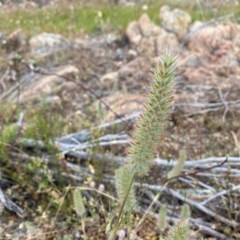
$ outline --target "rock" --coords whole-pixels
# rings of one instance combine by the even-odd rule
[[[149,56],[155,56],[156,54],[155,41],[155,37],[154,39],[152,38],[143,38],[141,42],[137,48],[138,52],[139,52],[144,55]]]
[[[193,68],[197,68],[201,66],[201,62],[200,57],[199,57],[196,55],[189,53],[183,60],[182,58],[180,64],[179,62],[179,67]]]
[[[129,49],[127,53],[127,57],[126,55],[128,61],[130,61],[134,59],[138,54],[136,53],[138,52],[133,49]]]
[[[191,18],[189,14],[184,11],[179,9],[175,9],[171,11],[169,6],[164,5],[166,6],[161,7],[159,15],[159,18],[161,22],[162,27],[166,30],[172,32],[176,34],[179,40],[182,40],[188,31],[189,26],[191,22]]]
[[[140,44],[142,38],[148,38],[155,37],[162,34],[163,33],[165,33],[164,29],[163,29],[156,25],[150,20],[148,15],[145,12],[140,18],[138,21],[134,21],[130,23],[129,24],[126,29],[125,33],[131,44],[136,45]]]
[[[206,84],[206,85],[217,84],[217,82],[218,78],[216,76],[214,72],[210,71],[207,69],[203,67],[200,67],[196,69],[187,69],[184,74],[184,77],[186,77],[188,83],[191,84],[201,85]]]
[[[196,20],[198,21],[196,21],[192,24],[189,26],[189,32],[190,34],[195,32],[199,30],[203,27],[204,27],[204,22],[200,21]]]
[[[120,68],[118,72],[119,76],[119,85],[121,84],[122,85],[122,89],[127,87],[129,91],[130,90],[142,89],[149,85],[149,82],[152,76],[151,74],[151,70],[155,65],[154,59],[146,56],[144,57],[138,57],[133,60]],[[121,90],[121,85],[120,88]]]
[[[217,26],[207,26],[201,29],[190,36],[188,43],[188,47],[190,51],[197,53],[200,57],[203,64],[209,71],[213,71],[217,76],[222,77],[228,77],[231,75],[238,75],[239,68],[240,50],[239,38],[240,38],[240,25],[229,23],[231,24],[221,24]]]
[[[179,43],[177,38],[175,34],[171,33],[168,33],[164,31],[161,35],[157,36],[155,44],[157,53],[158,56],[162,54],[167,50],[165,49],[175,50],[179,48]]]
[[[156,25],[152,22],[151,21],[149,18],[149,17],[145,12],[140,18],[138,22],[139,28],[141,33],[143,37],[151,37],[153,34],[153,29],[154,29]]]
[[[34,36],[29,40],[29,44],[30,46],[31,52],[33,55],[42,56],[49,55],[53,53],[54,52],[65,50],[69,48],[70,46],[70,42],[62,36],[58,34],[48,33],[41,33],[41,34]]]
[[[109,72],[111,73],[107,73],[101,77],[100,82],[102,87],[107,89],[110,90],[115,89],[118,84],[119,79],[119,75],[118,72]]]
[[[117,61],[123,60],[125,56],[124,52],[122,48],[117,48],[114,54],[113,59]]]
[[[129,24],[126,30],[126,35],[128,38],[131,44],[134,45],[138,52],[145,55],[154,57],[154,56],[158,55],[164,51],[166,49],[174,49],[179,47],[179,43],[177,37],[173,33],[169,33],[167,32],[162,28],[156,25],[152,22],[151,21],[146,13],[144,13],[140,18],[138,22],[134,21]]]
[[[137,47],[138,52],[140,52],[140,53],[148,56],[152,56],[152,57],[161,55],[167,49],[174,49],[174,50],[179,48],[179,43],[177,38],[175,34],[171,33],[168,33],[164,30],[162,30],[161,34],[157,35],[158,36],[152,35],[152,37],[144,38],[143,38],[141,42]]]
[[[106,39],[106,43],[109,45],[113,45],[119,41],[120,41],[120,36],[115,33],[109,33],[108,35],[107,33]]]
[[[111,106],[111,109],[114,109],[114,111],[117,115],[122,117],[126,115],[131,114],[135,112],[139,112],[143,110],[145,101],[146,99],[143,95],[120,92],[115,92],[114,94],[109,96],[102,99],[107,105]],[[106,110],[107,112],[105,116],[106,117],[105,121],[108,121],[113,119],[116,118],[115,114],[107,109]],[[103,107],[107,108],[104,106],[103,106]]]
[[[239,36],[240,26],[235,24],[229,23],[231,24],[222,24],[215,27],[216,26],[208,26],[200,28],[199,30],[195,32],[189,37],[188,48],[193,51],[197,51],[199,52],[204,51],[208,51],[213,53],[217,51],[219,52],[220,49],[226,49],[224,53],[228,54],[226,53],[231,49],[227,49],[226,48],[227,44],[230,48],[230,45],[233,45],[233,43]]]
[[[20,95],[19,100],[20,98],[20,103],[38,103],[44,101],[53,104],[61,105],[61,102],[66,100],[68,97],[68,101],[71,101],[71,94],[77,87],[74,81],[79,72],[77,68],[68,64],[67,66],[61,66],[61,68],[57,69],[48,75],[43,76],[38,78],[38,79],[31,83],[24,89]]]
[[[139,44],[142,38],[142,36],[140,30],[139,25],[137,21],[131,21],[133,22],[129,23],[127,27],[125,32],[128,39],[129,39],[130,43],[134,44],[135,45]]]

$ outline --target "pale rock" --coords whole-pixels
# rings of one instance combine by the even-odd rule
[[[204,85],[216,84],[217,82],[217,78],[215,73],[211,71],[210,71],[204,67],[201,67],[197,68],[187,68],[187,69],[184,73],[184,77],[185,77],[188,84],[192,84],[201,85],[206,84]]]
[[[127,53],[127,57],[126,55],[128,61],[132,60],[137,57],[138,54],[136,50],[132,49],[129,49]]]
[[[164,29],[159,26],[158,26],[154,24],[153,24],[151,32],[152,32],[152,36],[158,36],[162,34],[165,34],[166,32]]]
[[[114,54],[112,55],[114,55],[113,58],[113,59],[118,61],[123,60],[125,56],[124,52],[122,48],[117,48]]]
[[[196,21],[192,24],[189,26],[189,32],[190,34],[195,32],[199,30],[204,27],[204,23],[201,21],[198,20]]]
[[[109,33],[106,37],[106,42],[108,45],[112,45],[118,41],[119,41],[119,37],[120,38],[117,34],[113,33]]]
[[[106,88],[110,90],[111,90],[116,87],[116,84],[117,86],[119,80],[119,76],[118,72],[111,72],[107,73],[100,78],[100,81],[102,88]]]
[[[119,116],[123,116],[134,113],[142,111],[144,106],[145,101],[145,97],[143,95],[137,94],[126,93],[118,91],[116,92],[115,92],[111,95],[102,99],[107,105],[111,106],[112,109],[114,109],[114,114],[112,111],[108,111],[105,115],[105,121],[113,120],[116,116],[114,115],[116,114]]]
[[[155,42],[155,38],[143,38],[141,42],[137,48],[138,52],[140,52],[142,54],[149,56],[155,56],[156,54]]]
[[[145,87],[148,82],[151,78],[151,70],[155,65],[154,59],[151,57],[145,56],[143,57],[138,57],[124,65],[118,70],[119,76],[119,84],[125,84],[131,89],[138,89],[142,87]]]
[[[140,17],[140,18],[138,21],[134,21],[130,22],[126,29],[126,35],[131,43],[136,45],[139,44],[142,38],[148,38],[160,35],[160,34],[165,33],[165,30],[158,26],[150,20],[149,16],[145,13]]]
[[[159,54],[160,50],[161,49],[172,48],[176,48],[179,46],[177,37],[173,34],[172,33],[168,33],[162,28],[154,24],[149,18],[147,14],[143,14],[141,18],[139,20],[139,25],[143,38],[138,47],[138,51],[149,56],[155,56]]]
[[[145,12],[140,18],[138,22],[141,34],[144,36],[142,37],[151,37],[152,35],[152,31],[154,28],[155,24],[150,20],[148,15]]]
[[[157,55],[160,55],[164,53],[167,49],[174,50],[178,49],[179,47],[179,43],[177,38],[175,34],[171,33],[164,32],[163,34],[159,35],[156,39],[156,45]]]
[[[111,81],[117,79],[118,79],[118,72],[109,72],[111,73],[107,73],[101,77],[100,82],[103,83],[106,81],[110,81],[109,80]]]
[[[77,86],[74,81],[79,73],[79,71],[76,67],[69,65],[65,66],[61,66],[61,68],[56,70],[48,75],[40,77],[33,82],[28,85],[22,92],[19,97],[20,103],[38,103],[44,101],[50,102],[54,104],[60,105],[62,101],[66,94],[68,94],[68,98],[71,97],[71,92],[75,90]]]
[[[127,27],[125,32],[128,39],[129,39],[130,43],[134,44],[135,45],[139,44],[142,38],[141,32],[139,26],[138,22],[137,21],[133,21],[129,23]]]
[[[188,48],[192,51],[204,53],[209,55],[210,61],[213,57],[215,61],[223,57],[227,56],[232,58],[236,58],[240,50],[239,45],[235,44],[237,39],[239,39],[240,26],[236,24],[230,23],[228,24],[221,24],[217,26],[207,26],[200,29],[194,33],[189,37],[188,44]]]
[[[30,48],[33,55],[40,55],[40,56],[44,55],[48,55],[53,53],[54,52],[65,50],[69,48],[70,46],[70,42],[62,36],[58,34],[48,33],[41,33],[41,34],[31,37],[29,41]]]
[[[182,10],[178,9],[170,10],[170,7],[165,5],[160,9],[159,18],[164,29],[165,29],[168,31],[175,33],[179,39],[180,40],[182,40],[188,31],[189,26],[191,22],[191,17],[189,14]]]
[[[107,73],[101,77],[100,82],[102,84],[103,84],[107,81],[111,81],[109,82],[114,81],[116,81],[118,78],[118,72],[109,72],[111,73]]]
[[[147,56],[152,57],[158,55],[167,49],[174,49],[179,47],[179,43],[177,38],[175,34],[166,32],[167,31],[158,26],[151,21],[146,13],[144,13],[140,18],[138,22],[135,21],[130,23],[127,28],[126,33],[126,34],[130,41],[130,43],[134,45],[137,51],[138,52]]]

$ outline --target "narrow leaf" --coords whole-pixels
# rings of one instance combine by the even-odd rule
[[[159,210],[158,221],[158,226],[161,232],[163,232],[167,227],[167,206],[165,203],[163,206],[162,204],[160,211]]]
[[[167,178],[170,179],[178,176],[181,172],[183,168],[184,164],[186,160],[186,154],[184,150],[181,150],[179,156],[179,158],[177,162],[171,171],[168,173]]]
[[[73,201],[75,210],[78,216],[82,217],[85,213],[85,208],[81,192],[81,190],[80,190],[76,188],[75,190],[74,188],[73,195]]]
[[[190,218],[191,214],[191,212],[190,208],[188,204],[184,204],[181,209],[181,219],[184,220],[188,220],[186,219]]]

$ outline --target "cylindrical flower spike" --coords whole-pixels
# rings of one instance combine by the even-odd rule
[[[156,67],[153,79],[153,82],[150,90],[148,99],[143,112],[139,120],[135,133],[134,132],[132,143],[129,150],[129,154],[127,162],[129,162],[135,166],[136,172],[139,175],[144,175],[148,173],[149,169],[149,163],[155,156],[160,137],[163,133],[169,113],[170,108],[172,103],[174,91],[174,73],[176,65],[176,57],[171,54],[167,53],[161,58],[160,65]]]
[[[133,181],[136,175],[145,175],[148,173],[150,166],[150,162],[155,156],[160,137],[163,133],[166,123],[173,98],[174,90],[174,76],[177,57],[167,52],[162,56],[160,63],[156,68],[154,73],[152,86],[151,86],[148,98],[143,112],[139,119],[133,138],[131,145],[129,149],[129,154],[126,163],[116,171],[116,185],[118,196],[122,205],[125,205],[121,208],[125,212],[132,211],[137,201],[136,202],[133,186]]]

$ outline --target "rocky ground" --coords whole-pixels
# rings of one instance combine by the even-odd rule
[[[79,115],[84,115],[84,109],[89,99],[89,94],[93,94],[110,105],[119,116],[142,109],[143,104],[152,75],[152,69],[158,62],[161,55],[167,49],[174,52],[179,56],[175,103],[173,110],[172,123],[176,128],[176,134],[170,135],[175,139],[180,132],[182,136],[190,138],[179,145],[173,138],[169,141],[177,143],[175,147],[171,146],[172,151],[176,154],[179,147],[188,149],[190,156],[197,156],[201,157],[210,152],[205,149],[213,150],[212,154],[223,155],[233,153],[234,149],[229,145],[224,143],[224,139],[218,139],[224,148],[217,147],[218,141],[214,140],[215,130],[228,125],[228,118],[237,118],[237,113],[239,86],[239,25],[233,22],[205,23],[197,22],[191,23],[191,19],[188,13],[173,11],[166,7],[161,9],[160,16],[162,26],[155,25],[149,18],[147,14],[143,14],[139,21],[130,22],[124,33],[115,32],[101,35],[97,37],[78,38],[70,40],[54,33],[44,33],[31,37],[27,42],[23,31],[18,29],[2,41],[9,54],[11,61],[15,62],[26,56],[29,60],[17,74],[14,64],[3,73],[1,88],[2,99],[21,102],[21,104],[38,103],[45,101],[52,106],[60,106],[66,115],[68,121]],[[45,75],[39,73],[37,68],[34,73],[29,70],[32,61],[39,66],[48,68],[42,70]],[[185,132],[184,124],[191,124],[193,133]],[[21,91],[17,93],[18,89],[13,82],[18,80],[21,85]],[[208,134],[203,144],[201,140],[201,134]],[[13,51],[18,51],[18,56],[13,54]],[[196,143],[200,141],[201,150]],[[217,115],[217,119],[208,118]],[[106,116],[114,115],[110,112]],[[58,75],[65,76],[59,79]],[[88,88],[92,93],[87,92]]]
[[[92,37],[77,37],[71,40],[53,33],[43,33],[32,36],[28,39],[22,29],[18,29],[10,35],[1,37],[2,47],[1,51],[8,60],[1,63],[0,93],[2,101],[28,106],[38,106],[45,103],[53,109],[60,109],[66,125],[72,125],[72,131],[80,130],[77,125],[83,119],[90,119],[91,123],[95,125],[125,116],[142,110],[152,75],[152,70],[166,50],[174,52],[179,56],[176,79],[176,93],[172,110],[165,137],[159,155],[167,159],[177,159],[181,149],[186,149],[187,159],[198,159],[211,156],[217,157],[238,155],[238,150],[231,135],[233,131],[238,139],[240,137],[239,120],[240,66],[240,25],[227,19],[205,22],[193,22],[189,14],[181,10],[174,9],[164,6],[159,10],[159,20],[161,24],[157,25],[150,20],[147,14],[143,14],[139,19],[130,23],[124,31],[120,32],[105,33]],[[45,1],[34,1],[38,4],[43,5]],[[67,133],[64,128],[62,136]]]

